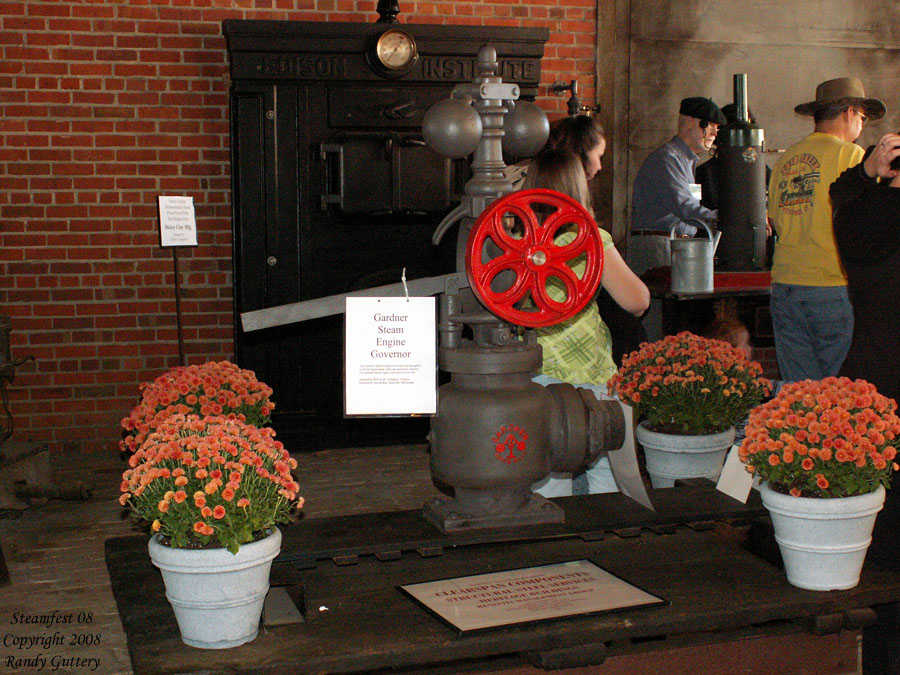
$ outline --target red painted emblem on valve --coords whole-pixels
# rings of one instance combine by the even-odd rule
[[[543,327],[557,324],[575,315],[595,296],[601,280],[603,265],[603,245],[597,225],[584,207],[575,200],[559,192],[543,189],[533,189],[516,192],[496,200],[480,215],[473,225],[467,242],[465,262],[468,280],[477,297],[492,313],[509,322],[528,327]],[[564,297],[557,301],[548,294],[548,282],[565,287]],[[572,268],[573,261],[584,256],[584,271],[579,277]]]
[[[495,445],[495,454],[498,459],[504,463],[511,464],[520,460],[525,454],[528,436],[527,432],[522,428],[517,425],[511,424],[507,424],[502,426],[494,435],[492,440]]]

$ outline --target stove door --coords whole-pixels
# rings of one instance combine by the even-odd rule
[[[469,175],[467,162],[447,160],[427,147],[421,135],[423,117],[431,106],[447,97],[446,87],[403,86],[385,87],[334,86],[328,93],[327,137],[319,146],[319,157],[325,164],[325,192],[320,195],[320,206],[337,218],[363,214],[374,217],[427,216],[445,213],[459,201],[459,195]]]
[[[425,217],[448,211],[458,200],[454,192],[462,181],[459,164],[440,156],[428,147],[419,133],[374,131],[370,132],[341,132],[321,143],[319,157],[324,162],[325,190],[319,199],[320,207],[336,218],[353,217],[363,215],[374,217]]]

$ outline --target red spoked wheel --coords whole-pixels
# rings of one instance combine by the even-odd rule
[[[496,200],[481,214],[473,225],[467,243],[465,261],[468,280],[478,299],[495,315],[514,324],[530,327],[544,327],[557,324],[577,314],[596,294],[603,271],[603,246],[598,227],[586,209],[575,200],[559,192],[543,189],[534,189],[516,192]],[[564,287],[566,296],[556,301],[548,292],[549,283]],[[573,260],[584,256],[584,272],[579,276],[572,267]]]

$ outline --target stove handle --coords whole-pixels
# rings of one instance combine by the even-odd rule
[[[329,205],[336,204],[339,208],[343,209],[344,163],[343,145],[335,143],[321,143],[319,152],[321,160],[325,162],[325,194],[320,195],[320,210],[327,210]],[[336,155],[337,169],[337,186],[333,186],[334,178],[331,162],[328,157],[332,155]]]

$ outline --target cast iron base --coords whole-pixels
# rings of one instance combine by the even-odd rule
[[[426,520],[440,529],[442,533],[465,531],[479,529],[561,523],[565,523],[565,512],[560,506],[537,494],[531,494],[526,503],[517,509],[508,511],[499,510],[491,512],[479,513],[470,512],[455,499],[448,497],[437,497],[427,502],[423,508],[423,515]]]

